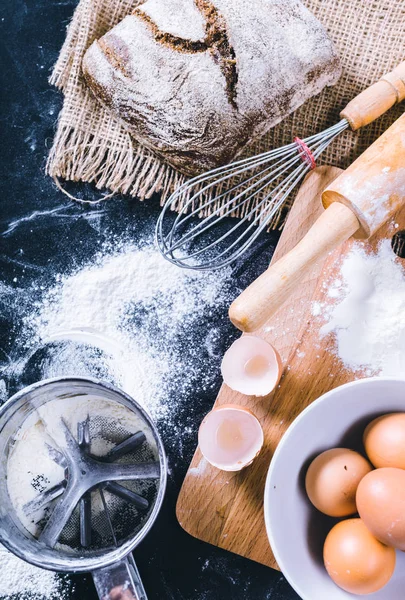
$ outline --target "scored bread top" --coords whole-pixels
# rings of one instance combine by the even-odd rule
[[[340,74],[340,65],[332,44],[320,22],[297,0],[148,0],[89,48],[83,60],[83,74],[96,97],[125,123],[132,135],[182,172],[191,175],[228,162],[254,137],[265,132],[325,86],[335,83]]]

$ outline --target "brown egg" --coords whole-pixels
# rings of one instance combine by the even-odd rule
[[[401,550],[405,550],[405,470],[393,468],[382,468],[374,470],[365,476],[359,484],[356,496],[356,501],[359,514],[368,528],[374,536],[382,542]]]
[[[372,468],[369,462],[357,452],[343,448],[333,448],[322,453],[313,460],[308,469],[305,483],[308,496],[313,505],[319,510],[327,515],[335,517],[348,516],[357,512],[355,499],[357,487],[360,481]]]
[[[395,569],[396,555],[394,549],[383,544],[373,537],[361,519],[356,518],[342,521],[333,527],[326,539],[323,552],[325,568],[332,579],[337,585],[346,591],[355,594],[362,595],[376,592],[388,583]]]
[[[375,467],[393,467],[405,469],[405,413],[392,413],[380,417],[372,421],[367,427],[364,433],[363,438],[365,449],[369,459]]]

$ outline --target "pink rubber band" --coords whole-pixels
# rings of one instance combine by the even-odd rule
[[[295,137],[294,140],[295,144],[297,145],[298,151],[303,162],[307,164],[312,171],[316,166],[316,162],[314,157],[311,151],[305,142],[298,137]]]

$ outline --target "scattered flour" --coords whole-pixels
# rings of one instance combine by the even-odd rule
[[[76,374],[90,375],[93,362],[103,363],[111,379],[147,409],[155,419],[170,417],[168,386],[170,377],[176,376],[186,387],[190,369],[196,368],[175,351],[176,342],[184,330],[198,322],[204,312],[209,316],[210,311],[230,301],[225,284],[230,271],[210,273],[187,272],[169,263],[152,247],[126,245],[113,254],[101,253],[94,263],[69,276],[59,278],[59,282],[34,307],[35,311],[26,318],[26,328],[33,336],[33,353],[39,345],[67,341],[86,344],[101,351],[97,356],[79,352],[77,344],[70,344],[66,347],[60,346],[56,356],[42,362],[42,377]],[[196,354],[200,354],[204,344],[211,348],[214,331],[205,331],[206,339],[193,340]],[[20,370],[25,368],[26,363],[17,365]]]
[[[354,244],[350,252],[343,262],[339,279],[330,283],[326,295],[337,300],[332,304],[315,302],[312,306],[312,314],[325,320],[320,332],[323,337],[333,332],[336,343],[336,352],[345,366],[354,371],[362,371],[369,375],[376,374],[391,376],[403,374],[405,370],[405,272],[392,250],[390,240],[383,240],[380,245],[376,254],[367,254],[361,244]]]
[[[172,436],[182,453],[181,431],[177,422],[178,410],[185,410],[191,415],[188,399],[197,400],[199,392],[212,386],[215,360],[219,370],[220,345],[223,341],[208,323],[216,321],[217,311],[228,305],[238,291],[230,278],[230,269],[211,273],[187,272],[169,264],[150,244],[141,241],[137,244],[120,242],[106,247],[88,264],[67,275],[59,275],[51,289],[37,285],[25,306],[17,306],[14,294],[9,297],[14,311],[19,309],[23,317],[21,332],[16,342],[14,354],[0,373],[5,382],[12,382],[19,387],[42,378],[66,375],[94,376],[111,381],[131,395],[146,408],[164,431],[166,440]],[[19,599],[54,598],[69,599],[70,580],[63,583],[57,574],[32,568],[2,550],[0,554],[0,594],[6,596],[16,593]],[[7,394],[5,383],[0,389],[2,397]]]
[[[189,469],[188,473],[191,475],[196,476],[200,476],[205,470],[208,465],[208,461],[203,457],[202,456],[197,466]]]
[[[58,575],[53,572],[44,570],[29,564],[13,555],[0,545],[0,594],[2,598],[9,597],[18,598],[18,600],[41,600],[45,598],[48,600],[68,600],[70,594],[69,591],[70,586],[65,576]]]

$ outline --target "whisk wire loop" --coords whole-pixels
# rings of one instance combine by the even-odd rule
[[[270,227],[279,214],[291,193],[305,174],[315,165],[315,161],[336,137],[350,125],[343,119],[323,132],[301,139],[297,138],[291,143],[283,147],[270,150],[254,156],[241,159],[194,177],[177,188],[166,203],[157,222],[156,239],[159,250],[168,261],[180,267],[198,270],[215,269],[229,265],[242,256],[255,241],[263,231]],[[242,217],[233,224],[224,231],[225,220],[230,217]],[[179,213],[171,220],[168,216],[170,210],[175,210]],[[202,218],[195,222],[197,216]]]
[[[252,176],[244,182],[247,183],[255,179],[255,183],[243,190],[234,197],[229,199],[226,203],[221,206],[221,217],[224,218],[233,214],[256,195],[277,179],[280,174],[285,170],[285,164],[269,172],[268,169],[263,170],[258,174]],[[168,236],[168,246],[170,246],[172,252],[187,242],[193,240],[197,234],[206,233],[215,223],[215,219],[218,213],[212,213],[203,221],[198,222],[186,235],[177,242],[172,243],[172,239],[178,227],[184,224],[190,215],[188,215],[181,221],[178,216]],[[258,211],[261,205],[267,201],[268,195],[244,217],[249,220],[251,215]],[[237,185],[215,198],[218,200],[241,186]],[[243,221],[239,220],[237,224],[227,233],[226,238],[233,231],[242,225]],[[299,157],[294,157],[286,164],[289,166],[300,161]],[[263,183],[254,193],[247,196],[245,195]],[[201,209],[206,207],[214,201],[210,200],[203,205]],[[261,179],[256,180],[261,174],[266,174]],[[241,202],[236,202],[244,196],[246,196]],[[211,219],[212,223],[208,224]],[[277,191],[277,187],[274,191],[273,192]]]

